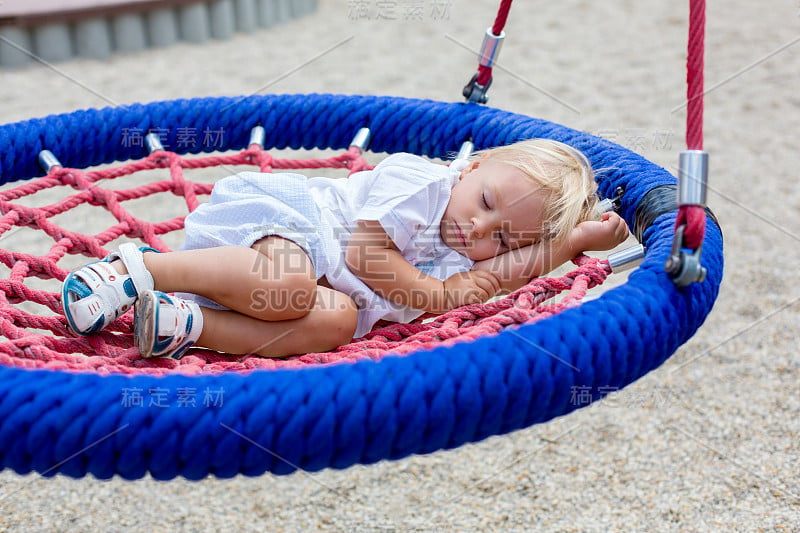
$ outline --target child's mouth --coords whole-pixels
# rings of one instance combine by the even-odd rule
[[[467,245],[466,239],[462,230],[460,226],[457,222],[454,221],[455,226],[457,231],[457,233],[461,242],[465,249]]]

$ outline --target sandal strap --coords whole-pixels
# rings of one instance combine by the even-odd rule
[[[160,291],[147,291],[137,304],[136,328],[137,336],[137,344],[143,357],[154,357],[158,356],[179,359],[199,338],[203,328],[203,316],[199,305],[193,301],[169,295]]]
[[[133,304],[136,294],[133,285],[129,283],[126,276],[118,274],[108,262],[100,261],[88,265],[70,274],[65,283],[63,298],[65,306],[65,314],[72,329],[78,333],[84,335],[95,332],[111,322],[124,312]],[[82,297],[75,301],[70,301],[68,291],[77,294]]]
[[[125,266],[138,296],[146,291],[154,289],[154,281],[151,274],[144,265],[143,254],[146,251],[152,251],[157,252],[157,250],[147,247],[137,247],[133,242],[127,242],[120,245],[118,252],[110,254],[106,259],[109,263],[116,259],[120,259]]]
[[[158,251],[148,247],[137,248],[134,243],[124,243],[119,247],[119,251],[110,254],[102,260],[90,263],[68,274],[62,285],[62,309],[71,330],[77,334],[84,336],[100,331],[129,309],[141,294],[154,288],[154,280],[144,264],[143,253],[147,251]],[[127,269],[129,274],[119,274],[110,263],[117,259],[121,260]]]

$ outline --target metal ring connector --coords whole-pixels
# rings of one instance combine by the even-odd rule
[[[709,154],[701,150],[687,150],[681,152],[679,157],[678,196],[678,206],[691,205],[706,206],[706,198],[709,162]]]
[[[490,26],[486,31],[479,55],[479,65],[490,68],[494,65],[502,47],[503,42],[505,38],[505,32],[501,31],[500,35],[494,35]]]
[[[361,127],[358,131],[351,142],[350,147],[354,147],[358,149],[362,152],[366,150],[370,144],[371,138],[371,130],[367,127]]]
[[[600,200],[597,205],[597,211],[602,214],[603,213],[614,211],[614,203],[612,199],[605,198]]]
[[[255,145],[263,149],[265,141],[266,134],[265,130],[261,125],[257,125],[251,129],[249,142],[247,146],[251,146]]]
[[[50,173],[54,169],[64,167],[61,163],[51,151],[45,149],[41,151],[38,156],[38,160],[40,165],[45,172]]]
[[[598,201],[597,208],[598,212],[601,214],[608,212],[616,211],[620,208],[622,199],[625,191],[624,187],[616,187],[615,193],[613,198],[605,198]]]
[[[702,282],[706,279],[707,272],[706,268],[701,265],[700,260],[702,256],[702,243],[694,252],[683,249],[685,225],[681,225],[676,230],[671,252],[665,264],[665,270],[670,276],[677,287],[685,287],[694,282]]]
[[[461,146],[455,158],[456,160],[461,159],[467,159],[474,151],[474,143],[470,141],[465,141]]]
[[[471,102],[481,104],[485,104],[488,102],[489,98],[487,94],[492,82],[491,77],[488,83],[484,86],[477,83],[478,76],[477,72],[462,90],[462,94],[468,102]]]
[[[707,187],[709,159],[708,153],[701,150],[685,150],[680,153],[679,162],[678,191],[678,206],[698,206],[705,207]],[[701,264],[703,243],[695,250],[688,249],[685,245],[684,233],[687,225],[683,224],[676,228],[670,255],[665,263],[665,269],[677,287],[685,287],[695,282],[704,282],[708,271]]]
[[[157,151],[163,151],[164,149],[158,134],[154,132],[149,132],[145,137],[145,144],[149,153],[151,154]]]
[[[608,255],[607,260],[613,273],[617,273],[637,267],[641,263],[645,256],[646,250],[644,246],[639,244],[612,254]]]

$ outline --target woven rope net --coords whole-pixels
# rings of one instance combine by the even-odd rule
[[[161,149],[142,160],[111,168],[85,171],[54,166],[46,176],[0,192],[0,240],[23,228],[41,232],[49,244],[45,253],[39,255],[7,249],[0,241],[0,259],[10,272],[0,283],[0,364],[8,366],[126,374],[138,373],[159,374],[178,372],[189,374],[295,367],[379,358],[387,354],[404,354],[443,343],[453,344],[497,333],[506,328],[539,320],[580,303],[589,289],[603,283],[610,271],[608,262],[584,256],[574,259],[576,269],[558,278],[538,278],[503,299],[456,309],[435,318],[424,317],[408,324],[392,324],[374,329],[371,333],[331,352],[306,354],[282,359],[272,359],[255,356],[233,356],[198,348],[190,350],[182,359],[142,359],[133,344],[133,312],[127,312],[102,332],[85,338],[71,333],[61,312],[59,285],[70,269],[58,265],[68,258],[80,259],[79,264],[103,258],[114,249],[105,247],[117,239],[137,240],[161,251],[171,250],[164,237],[182,232],[184,217],[199,205],[200,197],[210,194],[213,184],[191,181],[184,170],[245,165],[257,167],[261,171],[332,168],[351,173],[371,168],[356,147],[329,158],[277,159],[256,144],[232,155],[186,158]],[[149,222],[134,215],[125,203],[158,195],[172,195],[184,198],[184,213],[158,222]],[[76,217],[76,209],[86,206],[109,213],[114,218],[109,227],[91,236],[64,228],[54,219]],[[46,206],[32,206],[29,198],[44,190],[69,187],[70,194]],[[139,184],[120,186],[121,179],[145,171],[157,171],[160,178]]]

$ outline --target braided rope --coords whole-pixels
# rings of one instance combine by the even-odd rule
[[[492,35],[496,36],[500,36],[505,26],[510,10],[511,5],[513,0],[502,0],[498,8],[498,12],[491,28]],[[479,63],[477,70],[477,83],[485,87],[491,82],[492,76],[492,67],[483,65]]]
[[[686,130],[686,145],[688,150],[703,150],[704,79],[704,50],[705,28],[705,0],[690,0],[689,31],[687,50],[687,107]],[[705,222],[706,218],[703,206],[686,205],[680,207],[676,221],[676,228],[685,224],[684,237],[684,243],[691,249],[695,250],[702,244],[705,233]]]
[[[687,101],[686,142],[687,148],[691,150],[703,150],[704,80],[704,50],[705,28],[705,0],[690,0],[689,31],[687,49]]]
[[[338,468],[454,447],[562,416],[636,380],[659,365],[696,331],[712,308],[722,276],[722,242],[719,227],[709,221],[704,250],[707,281],[678,290],[662,269],[670,250],[675,212],[659,216],[641,237],[648,256],[625,284],[605,292],[600,298],[569,307],[584,286],[593,283],[589,274],[576,276],[566,299],[568,308],[552,316],[466,341],[449,339],[404,355],[340,364],[213,374],[126,375],[80,372],[0,367],[0,465],[20,473],[35,472],[51,475],[139,478],[149,473],[156,479],[220,477]],[[550,122],[471,104],[455,104],[388,97],[316,95],[260,95],[244,98],[210,98],[84,111],[0,126],[0,142],[11,148],[0,153],[0,182],[38,175],[35,156],[43,147],[53,151],[67,168],[80,168],[144,157],[144,148],[118,143],[123,128],[169,128],[168,144],[179,147],[173,129],[186,124],[226,130],[224,151],[246,148],[250,129],[259,123],[266,129],[266,148],[345,148],[357,130],[367,124],[373,131],[372,149],[377,152],[410,152],[444,158],[468,138],[480,149],[534,137],[548,137],[582,149],[594,166],[612,169],[597,179],[601,195],[608,197],[624,186],[620,212],[632,227],[638,203],[652,188],[676,182],[668,172],[618,145]],[[7,260],[12,269],[10,289],[0,292],[8,301],[31,296],[21,281],[35,266],[32,257],[14,252]],[[23,210],[1,224],[20,221],[47,226],[40,216]],[[53,255],[67,253],[72,235],[54,233]],[[99,256],[104,251],[79,242],[70,252]],[[405,332],[383,331],[387,340],[418,334],[415,323]],[[21,346],[34,362],[43,357],[41,345]],[[522,294],[516,301],[534,307],[540,296]],[[91,202],[96,194],[91,187],[78,193],[80,201]],[[130,229],[125,218],[116,225],[120,235]],[[442,317],[439,329],[448,335],[449,319]],[[54,332],[61,322],[54,314],[48,327]],[[186,146],[181,153],[199,152],[202,147]],[[97,341],[86,337],[87,351]],[[502,310],[512,314],[524,305]],[[573,400],[579,388],[582,401]]]

